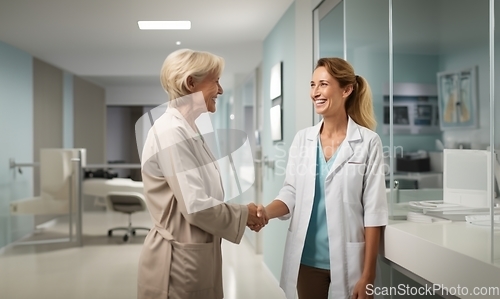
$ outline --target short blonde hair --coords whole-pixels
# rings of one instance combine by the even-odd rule
[[[169,94],[170,100],[176,99],[189,94],[190,92],[187,86],[187,80],[190,75],[196,83],[202,80],[209,74],[213,73],[220,77],[224,67],[224,62],[223,58],[208,52],[189,50],[191,49],[180,49],[169,54],[162,66],[160,78],[163,89]]]
[[[360,125],[375,131],[376,123],[377,125],[374,113],[372,95],[370,87],[367,81],[363,77],[356,75],[351,64],[341,58],[333,57],[335,58],[322,58],[318,60],[316,67],[324,67],[330,75],[338,81],[341,88],[351,85],[353,86],[353,90],[345,102],[345,108],[346,112],[354,121]]]

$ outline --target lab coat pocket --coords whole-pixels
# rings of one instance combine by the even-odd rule
[[[366,164],[362,163],[358,163],[349,161],[344,168],[346,172],[344,178],[345,178],[346,196],[344,196],[344,201],[350,202],[354,202],[361,203],[361,196],[363,188],[363,182],[366,168]]]
[[[359,280],[361,276],[363,270],[365,249],[365,242],[346,242],[347,262],[348,279],[349,291],[351,295],[355,285]]]
[[[214,254],[214,243],[181,243],[174,241],[172,243],[172,258],[170,275],[171,279],[171,291],[177,292],[178,291],[189,293],[198,292],[205,290],[210,292],[214,287],[214,269],[215,265]]]

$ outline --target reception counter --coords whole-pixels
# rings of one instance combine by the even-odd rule
[[[500,298],[500,230],[495,231],[493,256],[491,249],[491,231],[489,227],[477,226],[461,221],[446,223],[419,223],[404,221],[391,221],[385,230],[384,241],[384,255],[386,259],[405,270],[415,275],[431,285],[436,284],[447,288],[454,295],[459,298]],[[475,292],[483,293],[479,295],[472,294]]]

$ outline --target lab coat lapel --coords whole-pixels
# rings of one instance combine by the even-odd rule
[[[352,143],[361,140],[361,137],[358,126],[349,116],[348,120],[348,124],[347,128],[346,137],[338,150],[339,151],[327,176],[327,179],[334,173],[339,171],[341,167],[344,166],[346,161],[351,158],[354,152]]]
[[[317,162],[317,147],[319,132],[322,126],[323,122],[323,120],[320,121],[320,122],[309,130],[306,136],[307,142],[307,152],[306,156],[310,158],[310,163],[312,163],[316,164]]]
[[[317,155],[318,151],[317,149],[319,132],[323,123],[323,120],[315,126],[309,129],[306,134],[305,155],[305,163],[308,167],[308,175],[302,177],[304,186],[307,186],[308,191],[303,193],[305,194],[300,198],[301,204],[301,218],[305,217],[309,219],[312,212],[313,205],[314,201],[314,195],[316,175],[314,175],[316,171],[317,163]],[[304,237],[304,241],[307,228],[306,224],[306,230],[303,231]],[[296,228],[291,228],[294,230]]]
[[[318,135],[323,123],[323,120],[321,120],[318,124],[312,127],[308,132],[306,136],[307,140],[309,141],[313,141],[317,142]]]

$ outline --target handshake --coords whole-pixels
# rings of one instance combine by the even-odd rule
[[[256,232],[259,232],[264,226],[268,224],[269,218],[267,214],[266,210],[264,206],[260,204],[258,205],[253,204],[255,203],[251,203],[247,205],[249,212],[247,222],[247,226],[252,230]]]

